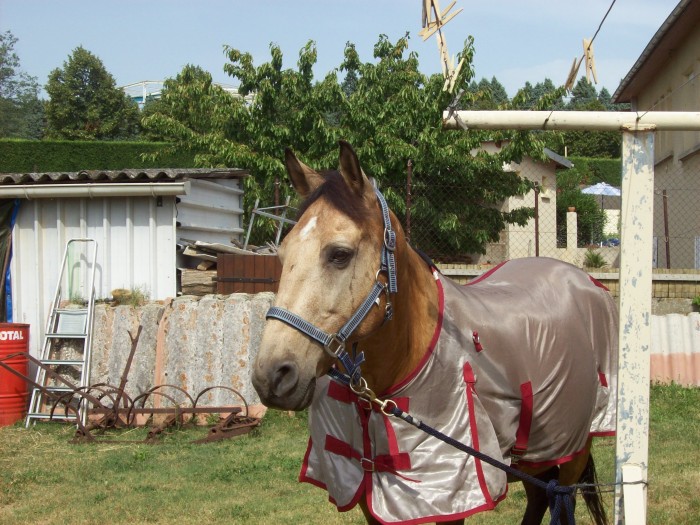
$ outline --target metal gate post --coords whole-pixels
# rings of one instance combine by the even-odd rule
[[[618,390],[616,464],[615,521],[619,525],[625,523],[626,509],[635,508],[634,525],[646,523],[646,487],[648,463],[649,396],[650,370],[652,272],[654,171],[654,135],[653,126],[641,131],[623,130],[622,145],[622,211],[620,253],[620,305]],[[625,491],[619,483],[624,482],[642,483],[641,490]],[[638,479],[630,480],[629,475],[623,476],[632,465],[638,467]]]

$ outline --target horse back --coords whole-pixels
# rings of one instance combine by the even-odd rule
[[[560,462],[582,450],[590,434],[606,434],[614,432],[617,353],[617,315],[614,301],[606,289],[581,270],[569,264],[550,258],[514,259],[501,265],[470,284],[463,286],[444,280],[444,301],[443,332],[470,353],[470,362],[475,371],[477,395],[492,423],[504,455],[521,454],[523,462],[534,464]]]

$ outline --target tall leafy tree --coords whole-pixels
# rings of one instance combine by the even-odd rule
[[[122,139],[132,138],[139,133],[139,117],[137,104],[117,87],[113,76],[108,72],[100,59],[82,47],[78,47],[72,53],[62,67],[55,69],[50,73],[48,82],[45,88],[50,98],[46,106],[46,115],[48,123],[47,135],[52,138],[91,140]]]
[[[41,138],[43,131],[43,104],[39,97],[39,85],[36,78],[20,70],[20,60],[14,49],[17,39],[9,30],[4,33],[0,33],[0,137],[27,138],[36,139]]]
[[[284,69],[282,51],[275,45],[270,46],[271,60],[255,67],[251,54],[227,47],[225,51],[229,61],[223,68],[239,83],[239,98],[210,89],[208,81],[182,74],[163,89],[163,99],[169,107],[143,119],[144,127],[172,140],[175,147],[196,151],[199,165],[222,165],[249,168],[254,176],[246,179],[247,208],[255,197],[271,203],[275,179],[284,180],[283,149],[291,146],[306,163],[318,169],[337,167],[337,140],[344,137],[354,145],[367,173],[375,177],[398,215],[405,213],[404,192],[407,160],[413,161],[413,217],[419,216],[429,232],[426,243],[447,244],[454,253],[483,252],[485,243],[496,240],[506,222],[524,223],[533,213],[527,208],[501,213],[498,205],[509,196],[526,192],[529,184],[513,172],[502,172],[503,163],[520,160],[524,154],[542,156],[542,144],[527,133],[491,134],[477,131],[443,131],[441,114],[453,97],[442,90],[444,80],[438,75],[427,77],[419,71],[417,55],[407,52],[408,36],[392,41],[380,35],[371,62],[362,62],[353,44],[347,43],[340,67],[318,82],[312,78],[317,49],[312,41],[302,48],[295,68]],[[455,91],[465,90],[464,100],[469,104],[471,95],[465,92],[472,75],[473,41],[467,40],[459,56],[466,58]],[[474,154],[485,139],[511,139],[499,155]],[[339,74],[352,81],[339,83]]]

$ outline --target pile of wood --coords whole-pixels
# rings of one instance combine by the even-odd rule
[[[182,295],[191,295],[200,296],[217,293],[217,259],[220,254],[256,255],[272,255],[276,253],[275,245],[270,245],[262,247],[248,246],[244,249],[239,245],[228,245],[216,243],[210,243],[199,241],[191,241],[184,248],[183,254],[200,261],[195,268],[180,268],[180,287]]]

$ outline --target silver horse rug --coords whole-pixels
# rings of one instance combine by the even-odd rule
[[[429,425],[506,464],[545,466],[560,464],[583,452],[589,435],[614,435],[615,425],[617,350],[617,314],[613,300],[605,287],[575,267],[553,259],[515,259],[497,267],[465,286],[458,285],[433,271],[438,289],[439,319],[432,341],[420,365],[410,376],[380,396]],[[299,479],[326,489],[332,502],[342,511],[352,509],[364,496],[372,514],[384,523],[418,524],[429,521],[459,519],[494,507],[508,492],[505,473],[459,451],[399,419],[386,416],[355,395],[348,387],[327,377],[319,379],[309,413],[311,435]]]

